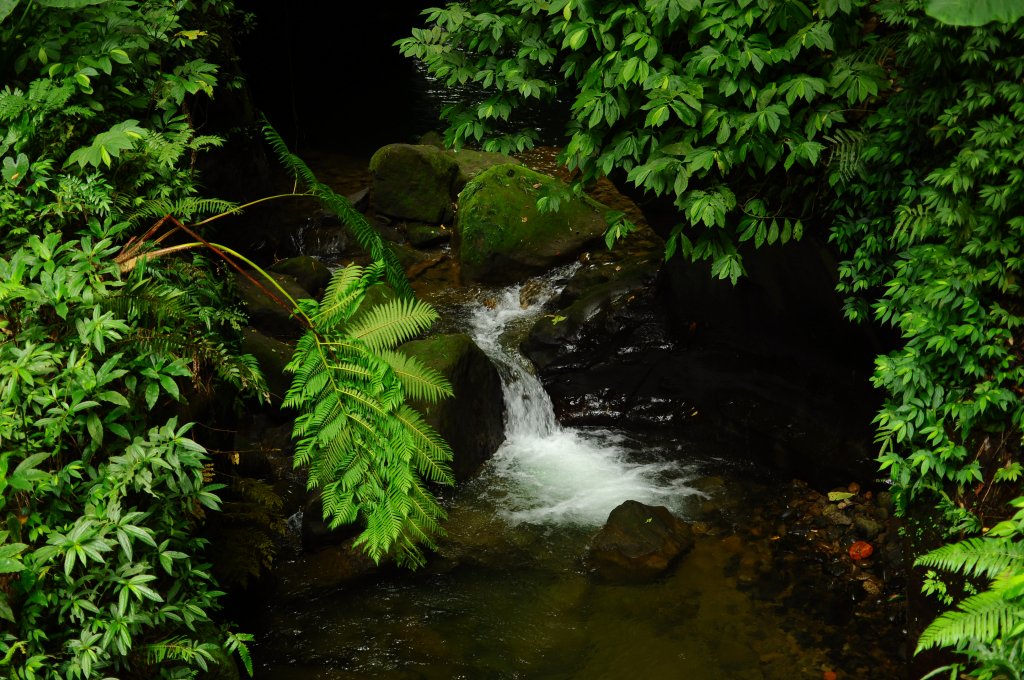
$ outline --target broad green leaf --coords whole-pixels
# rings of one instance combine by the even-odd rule
[[[46,7],[64,9],[78,9],[93,5],[102,4],[108,0],[34,0],[39,6]]]
[[[1013,23],[1024,15],[1024,1],[1020,0],[927,0],[924,11],[933,18],[950,25],[957,26],[982,26],[990,22],[996,21],[1008,24]]]
[[[29,546],[23,543],[12,543],[0,546],[0,574],[5,573],[16,573],[21,571],[25,568],[18,556]]]
[[[19,4],[20,0],[0,0],[0,25],[8,17]]]

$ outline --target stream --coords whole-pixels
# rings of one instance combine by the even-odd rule
[[[453,328],[470,334],[500,369],[507,412],[505,442],[477,477],[448,498],[447,537],[426,567],[414,573],[385,570],[327,592],[299,597],[271,597],[254,609],[256,678],[294,680],[575,679],[719,679],[757,680],[834,677],[825,673],[848,668],[849,676],[900,677],[898,612],[860,607],[861,589],[834,588],[836,571],[825,558],[809,559],[791,546],[815,533],[788,532],[777,523],[808,490],[737,463],[702,444],[662,434],[560,426],[549,398],[518,349],[519,341],[571,271],[562,269],[534,285],[529,304],[522,304],[520,286],[470,294],[471,300],[447,304],[443,314]],[[646,585],[603,585],[593,582],[582,561],[587,543],[614,507],[628,499],[667,507],[694,526],[697,546],[665,578]],[[303,559],[298,552],[281,562]]]

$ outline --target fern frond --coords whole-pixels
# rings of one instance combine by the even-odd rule
[[[349,320],[358,309],[363,299],[370,274],[362,268],[356,265],[351,265],[336,272],[328,284],[322,300],[313,319],[318,328],[331,329]]]
[[[418,473],[434,483],[450,485],[455,482],[449,463],[453,457],[450,445],[424,421],[420,413],[405,404],[398,411],[397,417],[402,423],[411,440],[411,460]]]
[[[405,395],[413,400],[429,403],[435,403],[439,400],[453,396],[453,390],[447,379],[435,370],[425,365],[417,358],[395,351],[384,350],[379,352],[380,356],[388,365],[401,382]]]
[[[413,294],[403,268],[394,252],[389,248],[381,235],[352,205],[348,200],[317,180],[316,176],[304,162],[289,150],[284,140],[265,118],[263,124],[263,133],[268,143],[277,155],[281,163],[295,175],[298,181],[330,211],[337,215],[350,229],[360,246],[369,253],[372,259],[385,265],[385,274],[388,281],[399,295],[411,298]]]
[[[365,343],[373,350],[378,351],[391,348],[413,338],[428,328],[439,318],[435,310],[427,304],[415,298],[400,298],[376,306],[369,310],[357,320],[348,331],[352,337]]]
[[[926,628],[919,638],[916,653],[933,647],[959,647],[975,640],[989,643],[998,637],[1008,636],[1015,626],[1024,621],[1024,612],[1019,603],[1008,601],[998,590],[988,590],[967,598],[959,604],[957,610],[943,613]]]
[[[446,463],[452,457],[447,444],[405,403],[407,384],[418,396],[440,398],[452,392],[443,377],[404,356],[377,347],[395,343],[433,321],[437,314],[427,305],[411,300],[398,300],[354,317],[366,289],[382,275],[382,264],[365,268],[351,267],[335,272],[313,319],[314,327],[302,336],[286,369],[294,375],[284,403],[301,411],[292,428],[296,440],[295,464],[308,466],[308,488],[321,488],[324,517],[332,527],[362,519],[364,527],[356,543],[376,562],[389,553],[409,565],[423,561],[416,544],[432,545],[430,536],[439,530],[438,519],[443,513],[429,494],[418,492],[424,478],[436,483],[453,483]]]
[[[173,215],[181,220],[192,221],[199,217],[219,214],[237,210],[238,204],[227,200],[192,196],[186,196],[174,199],[168,198],[154,198],[145,202],[136,210],[127,216],[128,221],[136,225],[161,218],[167,215]]]
[[[835,169],[842,181],[849,182],[862,168],[861,152],[868,136],[863,132],[844,128],[836,130],[833,135],[827,135],[823,138],[832,145],[828,167]]]
[[[945,545],[920,557],[915,561],[915,565],[961,572],[968,576],[994,578],[1007,570],[1024,571],[1024,542],[979,537],[975,537],[951,544]]]

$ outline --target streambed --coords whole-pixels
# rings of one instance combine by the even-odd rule
[[[287,680],[503,678],[513,679],[712,678],[758,679],[821,678],[830,670],[842,677],[902,677],[905,665],[898,581],[870,588],[861,585],[876,576],[850,563],[838,541],[828,552],[830,521],[800,523],[799,514],[823,504],[806,500],[815,492],[761,468],[736,462],[706,442],[693,442],[660,433],[560,426],[545,392],[518,351],[519,340],[567,273],[555,272],[523,308],[518,287],[471,293],[469,302],[445,302],[447,325],[469,332],[500,367],[508,412],[506,442],[477,478],[449,497],[448,537],[426,567],[415,573],[385,570],[326,593],[308,597],[268,599],[255,610],[257,677]],[[615,506],[627,499],[667,506],[695,526],[697,545],[666,578],[647,585],[615,586],[593,583],[582,561],[587,542]]]

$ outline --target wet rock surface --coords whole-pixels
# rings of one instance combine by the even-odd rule
[[[693,545],[693,532],[689,525],[676,517],[665,506],[650,506],[634,501],[626,501],[611,512],[606,523],[590,542],[585,561],[590,572],[599,581],[607,583],[642,583],[664,575]]]
[[[434,403],[413,402],[412,406],[423,414],[426,420],[450,445],[453,453],[452,470],[457,481],[464,482],[471,478],[485,461],[490,458],[504,439],[504,410],[500,378],[492,362],[467,334],[444,334],[405,343],[398,350],[419,359],[427,366],[444,376],[452,386],[455,397]]]

